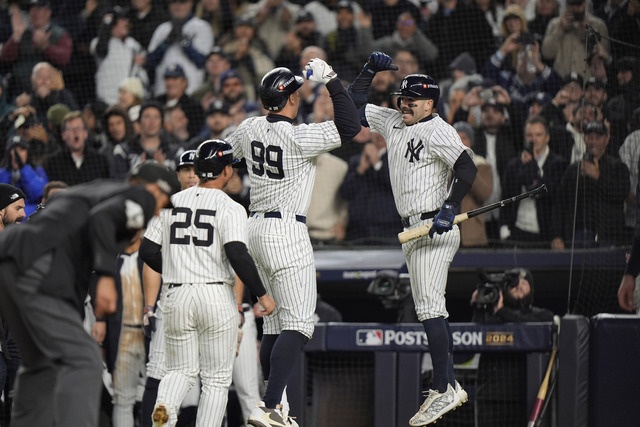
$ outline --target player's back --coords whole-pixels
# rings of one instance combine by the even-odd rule
[[[340,136],[333,122],[293,125],[291,120],[279,115],[270,115],[265,117],[256,117],[245,120],[227,140],[234,148],[234,157],[246,159],[250,180],[250,210],[260,212],[281,211],[305,215],[308,208],[315,178],[316,156],[341,146]]]
[[[221,190],[195,186],[178,193],[172,197],[173,208],[161,211],[160,221],[154,224],[159,229],[147,231],[161,234],[163,261],[163,280],[167,283],[193,283],[224,282],[232,285],[234,281],[234,274],[224,251],[224,244],[233,241],[246,242],[246,212],[242,206],[234,201]]]

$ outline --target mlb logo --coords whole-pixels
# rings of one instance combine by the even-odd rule
[[[359,346],[379,346],[383,345],[383,331],[379,329],[366,329],[362,330],[357,330],[356,343]]]

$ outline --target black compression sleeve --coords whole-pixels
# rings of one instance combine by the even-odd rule
[[[466,151],[463,151],[453,166],[454,174],[452,185],[447,200],[456,202],[459,204],[470,189],[477,173],[477,168],[469,155]]]
[[[334,122],[341,137],[342,142],[346,142],[351,140],[359,133],[361,129],[359,121],[359,114],[353,102],[347,93],[340,80],[336,78],[327,82],[326,86],[331,96],[334,108]]]
[[[143,238],[139,250],[139,255],[141,259],[155,271],[162,274],[162,262],[161,245],[158,244],[146,238]]]
[[[249,254],[245,244],[238,241],[234,241],[224,244],[225,252],[234,270],[238,276],[251,291],[256,296],[259,298],[265,295],[266,291],[258,273],[255,263]]]
[[[359,108],[364,105],[368,102],[367,95],[370,86],[373,79],[375,75],[368,72],[363,71],[359,73],[359,74],[349,86],[348,91],[356,106]]]

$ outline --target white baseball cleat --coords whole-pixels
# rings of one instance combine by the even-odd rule
[[[267,408],[262,405],[260,405],[253,410],[247,421],[248,424],[255,427],[287,427],[291,426],[283,417],[281,410],[281,405],[279,405],[275,408]]]
[[[430,390],[427,392],[427,397],[417,413],[409,420],[409,425],[413,427],[418,427],[427,425],[433,423],[443,416],[443,415],[459,406],[461,398],[452,387],[448,383],[447,390],[443,393],[441,393],[436,390]]]
[[[460,406],[468,401],[468,395],[466,391],[462,388],[458,381],[455,381],[455,392],[457,396],[459,403],[457,406]]]

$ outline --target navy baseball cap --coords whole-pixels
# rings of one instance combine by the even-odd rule
[[[230,115],[230,110],[228,105],[222,100],[218,99],[211,102],[211,103],[207,109],[206,114],[208,116],[217,113],[221,113],[226,115]]]
[[[600,135],[608,135],[608,129],[604,123],[600,121],[592,121],[588,123],[587,123],[583,130],[583,132],[585,135],[590,133],[594,133]]]
[[[241,75],[234,69],[229,69],[222,73],[220,77],[220,84],[223,85],[226,80],[230,78],[235,78],[239,79],[243,82],[243,79]]]
[[[176,171],[180,171],[181,167],[188,166],[194,166],[195,158],[196,154],[196,150],[187,150],[182,153],[179,157],[176,168]]]
[[[164,78],[186,78],[186,75],[184,69],[178,64],[174,64],[166,69],[163,74]]]
[[[597,88],[602,89],[606,89],[606,86],[604,81],[595,77],[591,77],[586,81],[585,85],[585,89],[591,86],[595,86]]]
[[[575,72],[571,72],[571,73],[565,76],[563,80],[563,86],[572,83],[576,83],[581,87],[583,86],[583,82],[584,82],[583,78],[579,73]]]

